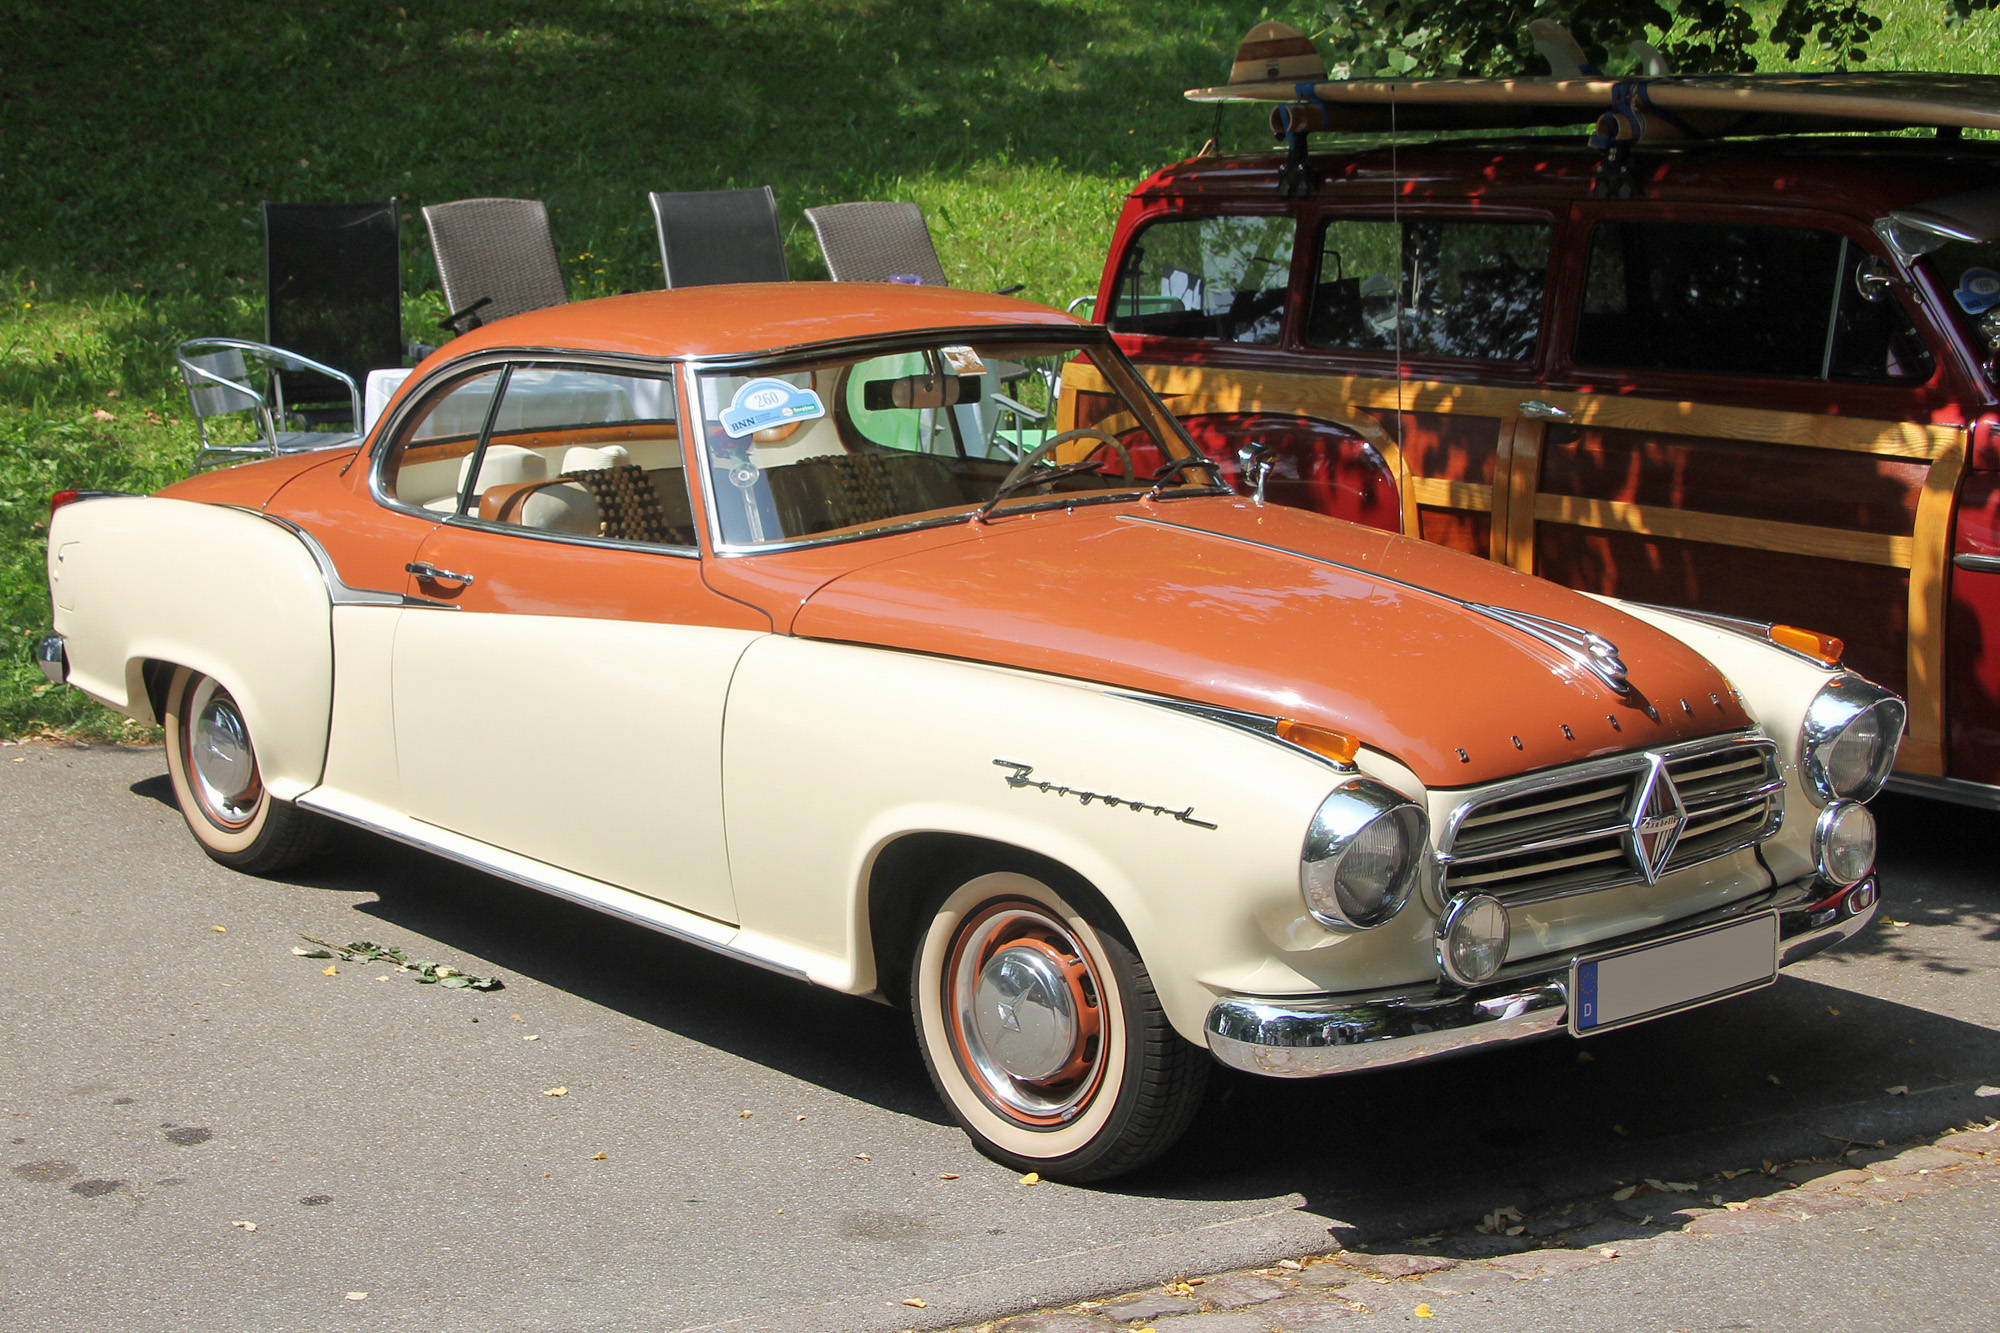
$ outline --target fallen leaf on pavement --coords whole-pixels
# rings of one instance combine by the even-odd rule
[[[345,1294],[345,1299],[352,1301],[360,1301],[368,1298],[369,1293],[364,1291],[352,1291]]]
[[[1511,1205],[1502,1207],[1486,1214],[1483,1220],[1475,1229],[1482,1234],[1493,1234],[1506,1232],[1511,1225],[1523,1222],[1524,1218],[1519,1209]]]
[[[1637,1191],[1637,1185],[1628,1185],[1614,1192],[1611,1196],[1612,1200],[1621,1202],[1632,1198]]]
[[[559,1086],[544,1091],[542,1095],[550,1097],[559,1097],[566,1096],[569,1091],[566,1086]]]
[[[322,970],[322,975],[330,977],[337,975],[337,967],[330,963],[329,966]]]
[[[927,1307],[927,1303],[923,1298],[917,1297],[904,1298],[902,1304],[921,1309]]]
[[[235,1221],[230,1224],[234,1227],[243,1229],[247,1231],[254,1232],[258,1229],[257,1224],[251,1221]]]
[[[591,1160],[596,1161],[601,1161],[608,1160],[608,1154],[604,1152],[599,1152],[593,1156]]]
[[[1733,1211],[1739,1211],[1748,1210],[1750,1203],[1743,1201],[1730,1201],[1722,1204],[1726,1210]]]
[[[741,1110],[739,1113],[739,1118],[753,1118],[753,1112],[749,1110]]]
[[[955,1180],[960,1178],[959,1173],[941,1173],[938,1179],[945,1180]]]
[[[1614,1259],[1619,1257],[1619,1251],[1614,1247],[1606,1246],[1598,1248],[1597,1253],[1608,1259]]]
[[[227,933],[227,927],[220,925],[212,925],[210,928],[211,932],[218,933]]]
[[[1023,1186],[1034,1186],[1039,1184],[1041,1179],[1038,1173],[1034,1172],[1029,1172],[1019,1178],[1018,1183]]]
[[[1826,1012],[1832,1016],[1840,1016],[1841,1010],[1835,1006],[1830,1004],[1825,1006]]]
[[[865,1161],[872,1161],[872,1158],[869,1154],[854,1154],[854,1160]]]
[[[1908,1085],[1896,1085],[1885,1088],[1885,1091],[1888,1095],[1895,1096],[1905,1096],[1909,1093],[1909,1089]]]
[[[1989,1085],[1982,1085],[1974,1090],[1974,1095],[1982,1098],[2000,1096],[2000,1087]]]
[[[539,1034],[528,1034],[523,1037],[523,1041],[539,1041]]]
[[[1414,1316],[1418,1318],[1429,1318],[1434,1317],[1434,1313],[1431,1309],[1428,1304],[1418,1304],[1413,1311]]]
[[[1278,1263],[1278,1267],[1285,1269],[1296,1271],[1302,1270],[1304,1266],[1297,1261],[1289,1259],[1281,1259]]]
[[[1774,1074],[1767,1073],[1765,1076],[1766,1080],[1773,1085],[1780,1085],[1780,1079]]]

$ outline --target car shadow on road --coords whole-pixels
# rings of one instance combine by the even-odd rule
[[[1565,1037],[1453,1061],[1333,1080],[1275,1081],[1221,1072],[1193,1132],[1147,1170],[1095,1187],[1129,1196],[1187,1200],[1284,1200],[1324,1218],[1346,1243],[1434,1231],[1510,1203],[1525,1210],[1600,1194],[1642,1177],[1680,1179],[1837,1152],[1849,1142],[1900,1141],[1936,1133],[1993,1107],[1972,1101],[1971,1088],[2000,1074],[2000,1032],[1790,974],[1768,989],[1701,1010],[1577,1042]],[[335,855],[300,885],[376,895],[354,909],[625,1015],[858,1101],[935,1125],[950,1122],[927,1081],[902,1011],[807,986],[375,836],[343,829]],[[1908,844],[1924,852],[1891,860],[1889,910],[1907,913],[1895,886],[1919,884],[1943,917],[1992,924],[1994,904],[1972,889],[1942,890],[1940,876],[1962,886],[1970,850],[1954,838],[1918,837],[1931,813],[1892,808],[1890,826],[1918,825]],[[133,786],[134,793],[172,802],[162,777]],[[1870,932],[1852,943],[1860,951],[1889,949]]]

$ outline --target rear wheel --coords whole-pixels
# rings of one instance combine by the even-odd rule
[[[221,864],[250,873],[269,873],[306,861],[323,849],[327,823],[290,803],[273,798],[265,786],[247,723],[232,694],[213,678],[183,667],[175,670],[169,685],[163,721],[170,781],[189,829],[207,854]]]
[[[1017,1169],[1078,1182],[1110,1177],[1139,1167],[1165,1151],[1184,1133],[1200,1103],[1208,1072],[1207,1056],[1174,1032],[1161,1010],[1145,968],[1110,916],[1081,885],[1066,885],[1068,898],[1036,874],[1007,870],[976,875],[942,896],[921,936],[912,976],[912,1006],[920,1046],[938,1092],[983,1152]]]

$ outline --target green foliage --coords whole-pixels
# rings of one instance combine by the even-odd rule
[[[378,945],[369,941],[357,941],[341,947],[309,934],[300,937],[319,947],[311,950],[294,947],[291,952],[296,956],[318,960],[338,958],[343,961],[368,963],[385,962],[405,972],[415,973],[419,984],[437,984],[450,989],[472,989],[482,991],[496,991],[505,988],[502,980],[496,977],[482,977],[464,973],[450,966],[423,960],[412,960],[399,947]]]

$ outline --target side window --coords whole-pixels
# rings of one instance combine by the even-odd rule
[[[1125,253],[1107,324],[1117,332],[1251,344],[1276,344],[1284,318],[1295,227],[1290,216],[1211,216],[1167,220],[1148,225],[1135,237]]]
[[[384,493],[404,505],[447,515],[458,511],[461,490],[460,479],[464,466],[475,453],[503,374],[497,368],[461,381],[429,399],[400,431],[383,474]]]
[[[1413,218],[1401,220],[1332,219],[1319,234],[1319,261],[1305,339],[1314,346],[1369,351],[1399,351],[1405,355],[1512,361],[1532,359],[1540,326],[1551,244],[1551,227],[1540,222],[1494,222]]]
[[[1867,252],[1837,233],[1803,228],[1680,222],[1600,222],[1593,232],[1584,302],[1574,349],[1578,364],[1641,370],[1687,371],[1786,378],[1892,381],[1929,379],[1935,364],[1898,301],[1864,299],[1853,278]]]
[[[695,538],[679,440],[676,400],[671,376],[633,376],[554,366],[510,366],[498,383],[499,403],[493,404],[494,385],[485,385],[471,449],[455,436],[456,451],[438,461],[449,467],[450,477],[426,475],[425,491],[438,491],[434,499],[415,501],[410,456],[417,452],[414,438],[397,473],[397,498],[441,512],[514,528],[657,545],[693,545]]]

